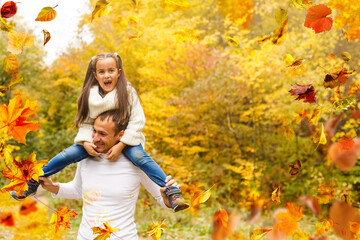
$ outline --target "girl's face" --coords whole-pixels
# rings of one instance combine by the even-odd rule
[[[102,59],[99,59],[96,64],[96,71],[95,69],[94,75],[103,91],[105,95],[106,94],[112,91],[115,87],[117,83],[118,79],[120,75],[121,69],[117,69],[116,62],[114,58],[110,57]]]

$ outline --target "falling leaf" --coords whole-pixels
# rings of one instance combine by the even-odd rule
[[[288,21],[288,13],[286,12],[287,11],[281,8],[280,8],[278,9],[277,10],[275,14],[275,18],[278,24],[280,25],[284,23],[286,21]]]
[[[139,3],[139,0],[132,0],[133,4],[134,2],[135,7],[137,7]]]
[[[336,55],[333,53],[331,53],[328,55],[328,59],[331,60],[335,60],[336,59]]]
[[[37,19],[36,17],[35,21],[44,21],[42,22],[52,21],[57,16],[57,12],[53,9],[58,6],[56,4],[56,6],[52,8],[53,7],[46,7],[42,8],[42,9],[38,14]]]
[[[311,0],[290,0],[290,4],[296,8],[299,9],[308,9],[315,5],[314,4]]]
[[[290,173],[291,175],[295,175],[299,173],[301,166],[301,162],[299,160],[295,160],[295,162],[294,163],[289,165],[290,168],[291,166]]]
[[[255,229],[250,235],[250,240],[259,240],[265,236],[268,232],[272,230],[271,228],[269,229]]]
[[[272,201],[276,203],[277,204],[279,204],[281,202],[280,199],[280,194],[281,194],[280,190],[280,186],[276,188],[272,193]]]
[[[14,226],[14,218],[12,214],[13,213],[7,212],[0,212],[0,224],[4,224],[6,226]]]
[[[350,229],[350,231],[356,234],[359,234],[360,232],[360,223],[351,221],[349,221]]]
[[[332,227],[333,225],[333,221],[330,219],[325,219],[321,221],[317,221],[315,227],[315,237],[317,237],[324,234],[329,231]]]
[[[318,199],[319,204],[326,204],[328,203],[335,197],[336,193],[337,187],[336,183],[324,183],[326,184],[321,184],[318,186],[316,198]]]
[[[301,205],[300,205],[295,208],[294,209],[293,203],[286,203],[286,212],[281,212],[276,215],[276,217],[279,222],[276,224],[275,228],[279,230],[280,231],[286,231],[286,237],[291,236],[299,229],[298,222],[300,220],[305,216],[302,213]]]
[[[355,98],[351,97],[347,97],[347,98],[340,99],[334,102],[333,105],[334,109],[340,109],[338,108],[345,110],[346,110],[356,101]]]
[[[144,209],[148,208],[150,205],[150,204],[149,200],[145,199],[144,198],[141,202],[140,200],[140,204],[144,206]]]
[[[5,32],[9,33],[12,32],[13,28],[13,26],[7,23],[6,20],[1,17],[0,18],[0,29]]]
[[[13,76],[10,80],[8,86],[10,88],[15,86],[23,81],[23,75],[21,74],[17,74]]]
[[[9,54],[5,59],[4,57],[3,64],[3,68],[6,72],[12,76],[18,74],[19,68],[19,61],[16,55],[12,54]]]
[[[294,233],[293,238],[292,240],[313,240],[313,238],[312,238],[306,233],[302,231],[298,231]]]
[[[92,16],[91,21],[92,21],[96,18],[109,15],[112,9],[112,5],[109,3],[112,1],[108,2],[105,0],[98,0],[96,3],[95,7],[92,13]]]
[[[17,11],[17,7],[15,2],[11,1],[6,1],[8,2],[5,2],[1,8],[1,17],[4,18],[9,18],[15,15]]]
[[[51,38],[51,34],[46,30],[44,29],[42,30],[44,37],[44,42],[43,46],[44,46],[48,43]]]
[[[325,31],[329,31],[332,27],[333,21],[331,17],[325,17],[330,14],[331,14],[332,10],[330,8],[323,4],[319,4],[312,7],[307,10],[307,12],[304,25],[305,27],[312,28],[315,32],[316,33],[320,33]]]
[[[351,60],[351,54],[347,52],[340,52],[341,55],[344,61],[346,62]]]
[[[357,93],[360,89],[360,83],[353,82],[349,85],[348,96],[350,96]]]
[[[111,234],[115,232],[120,231],[120,229],[116,228],[112,228],[107,222],[103,223],[103,224],[105,228],[96,227],[92,227],[93,233],[94,234],[100,234],[93,240],[104,240],[108,238],[110,238]]]
[[[167,227],[164,223],[165,219],[164,219],[160,221],[162,222],[155,222],[151,225],[149,227],[147,231],[147,234],[153,238],[153,240],[160,240],[161,235],[163,230],[166,230],[167,228]]]
[[[30,35],[26,33],[20,32],[10,32],[12,33],[8,34],[8,48],[7,46],[8,51],[9,51],[14,54],[20,54],[22,51],[24,46],[25,47],[30,48],[33,46],[34,42],[34,38]]]
[[[286,54],[283,59],[283,61],[287,66],[287,70],[285,74],[285,76],[293,77],[300,76],[306,71],[306,67],[302,64],[306,61],[302,59],[299,59],[295,60],[290,54]]]
[[[305,85],[293,84],[292,87],[292,89],[288,91],[292,94],[290,95],[298,95],[298,97],[294,100],[299,100],[304,99],[304,102],[313,103],[317,102],[316,101],[315,92],[314,88],[311,84],[309,85]]]
[[[161,0],[160,4],[162,8],[166,11],[170,13],[177,11],[183,11],[188,9],[192,7],[192,5],[188,2],[185,0]]]
[[[191,199],[190,206],[188,209],[188,210],[191,214],[196,215],[198,212],[200,208],[200,204],[205,202],[210,198],[211,194],[210,187],[210,189],[202,193],[198,192],[195,192],[194,196]]]
[[[335,67],[337,68],[332,69],[325,77],[323,84],[325,88],[334,88],[342,84],[344,84],[348,82],[348,78],[347,77],[351,75],[356,71],[354,70],[349,71],[345,68],[339,67]]]
[[[141,34],[131,35],[129,35],[129,39],[138,39],[142,37],[143,35],[143,33],[139,33]]]
[[[344,135],[338,142],[340,149],[341,150],[343,151],[352,149],[354,147],[355,143],[353,139],[350,135]]]
[[[280,27],[274,30],[273,33],[274,34],[271,34],[269,39],[276,45],[280,45],[284,43],[286,39],[286,29],[287,21],[284,21],[280,26]]]
[[[309,110],[305,110],[302,108],[301,108],[298,113],[297,116],[296,123],[298,124],[300,123],[302,119],[306,119],[306,120],[310,121],[310,117],[311,111]]]
[[[216,212],[215,213],[213,217],[213,220],[217,222],[225,229],[228,227],[228,223],[229,219],[228,213],[225,209],[221,209]]]
[[[185,42],[195,42],[199,40],[200,38],[200,33],[199,35],[198,31],[190,29],[183,29],[174,33],[173,34],[177,40]]]
[[[74,217],[78,214],[71,210],[68,210],[68,207],[63,207],[65,208],[59,208],[59,210],[55,213],[53,213],[51,218],[50,221],[54,226],[55,232],[56,233],[60,227],[61,226],[63,226],[65,230],[67,228],[71,229],[70,228],[70,223],[69,221],[70,217]]]
[[[313,139],[314,143],[318,143],[318,145],[321,144],[325,145],[327,142],[326,136],[324,130],[324,126],[325,125],[321,124],[321,129],[317,130],[313,136]]]
[[[27,198],[22,203],[19,210],[20,215],[27,215],[31,213],[31,212],[35,212],[37,211],[37,207],[36,206],[37,202],[31,199]]]
[[[6,126],[8,131],[8,135],[13,137],[18,142],[26,144],[26,140],[25,135],[30,131],[36,131],[42,128],[36,121],[26,121],[30,116],[36,113],[37,104],[36,101],[32,101],[26,100],[25,104],[23,108],[21,108],[22,100],[20,95],[16,95],[13,99],[10,100],[8,106],[4,105],[0,105],[0,124],[2,124],[0,127]]]
[[[239,44],[240,40],[241,39],[235,38],[227,37],[228,40],[231,45],[236,46]]]
[[[134,25],[137,25],[139,21],[139,17],[135,16],[131,15],[133,16],[129,16],[128,18],[130,23]]]
[[[221,13],[229,20],[233,23],[233,25],[241,29],[249,29],[254,15],[254,1],[252,0],[217,0],[218,6]]]

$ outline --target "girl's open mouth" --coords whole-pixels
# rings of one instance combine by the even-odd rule
[[[111,85],[112,81],[106,81],[104,82],[105,86],[109,87]]]

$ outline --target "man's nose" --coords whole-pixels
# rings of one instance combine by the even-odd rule
[[[99,139],[98,135],[95,133],[93,135],[93,142],[97,142]]]

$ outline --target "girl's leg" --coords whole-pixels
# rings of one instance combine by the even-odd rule
[[[165,187],[166,185],[165,178],[166,180],[166,175],[160,167],[144,150],[141,144],[136,146],[131,146],[127,145],[123,150],[122,153],[136,166],[146,173],[151,180],[161,187]]]
[[[45,178],[46,177],[50,176],[60,171],[72,163],[75,163],[90,156],[87,152],[82,145],[74,144],[73,145],[64,150],[51,159],[43,168]]]

